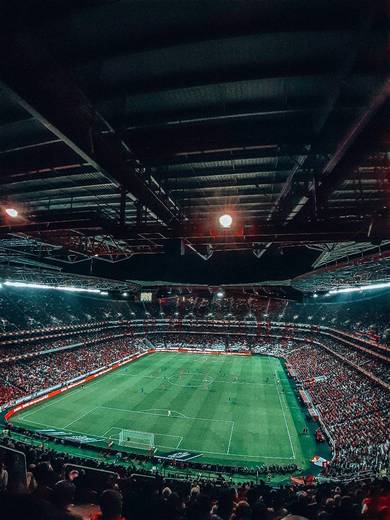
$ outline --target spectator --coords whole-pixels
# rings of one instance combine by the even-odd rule
[[[123,504],[122,495],[118,491],[109,489],[104,491],[101,496],[99,502],[101,514],[94,516],[92,520],[126,520],[122,516],[122,502]]]

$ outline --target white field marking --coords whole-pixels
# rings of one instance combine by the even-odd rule
[[[201,380],[204,382],[207,381],[210,383],[233,384],[246,385],[267,386],[272,385],[272,383],[260,382],[242,382],[234,380],[221,380],[210,378],[212,381],[207,380],[207,378]],[[191,385],[180,385],[176,383],[172,383],[170,380],[174,375],[166,377],[160,377],[144,376],[146,377],[154,379],[164,379],[172,385],[174,386],[178,386],[182,387],[184,386],[191,387]],[[182,374],[185,375],[190,375],[188,374]]]
[[[213,379],[212,383],[231,384],[244,385],[267,386],[271,385],[274,383],[258,382],[252,382],[248,381],[248,382],[242,381],[244,382],[233,380],[225,380]],[[182,385],[178,385],[169,381],[175,375],[165,376],[159,376],[143,375],[142,377],[143,379],[164,380],[168,382],[174,386],[184,386]],[[117,371],[116,371],[111,374],[112,377],[122,377],[125,375]],[[125,374],[129,377],[139,377],[139,374]],[[194,372],[192,373],[186,373],[182,375],[188,375],[192,374],[197,375],[201,374]],[[190,385],[187,386],[190,387]]]
[[[171,415],[165,414],[156,414],[151,412],[145,411],[140,411],[120,408],[110,407],[102,405],[103,406],[97,407],[100,408],[114,410],[122,412],[131,413],[136,413],[149,415],[156,416],[162,416],[166,417],[177,418],[177,417]],[[198,421],[205,421],[224,422],[231,423],[234,422],[230,420],[214,419],[203,418],[195,417],[191,417],[181,414],[179,418]],[[171,412],[180,413],[171,409]],[[168,410],[161,410],[168,412]]]
[[[185,437],[181,437],[181,438],[177,445],[175,449],[178,449],[182,442],[184,438]]]
[[[294,457],[283,457],[269,456],[255,455],[239,454],[229,453],[229,456],[235,457],[257,459],[283,460],[294,460]],[[47,428],[53,428],[54,430],[65,431],[65,429],[45,423],[45,424],[35,421],[25,420],[24,422],[43,426]],[[93,437],[100,438],[107,438],[106,435],[97,435],[79,431],[73,430],[66,430],[71,433]],[[219,455],[226,456],[226,452],[218,452],[208,451],[202,450],[202,453],[213,455]],[[181,450],[186,451],[197,451],[193,448],[187,448],[181,447]],[[159,445],[159,447],[168,449],[172,449],[172,446]],[[115,426],[110,429],[116,428]]]
[[[187,388],[194,388],[204,390],[209,390],[204,388],[203,387],[204,384],[210,384],[214,383],[214,380],[208,379],[206,378],[198,380],[200,381],[199,383],[185,384],[176,383],[171,381],[171,379],[175,376],[171,376],[167,378],[167,381],[170,385],[178,387]]]
[[[249,385],[264,386],[268,386],[272,383],[256,382],[243,382],[231,380],[214,380],[213,383],[235,384],[244,385]]]
[[[275,384],[281,408],[283,415],[284,420],[288,435],[293,458],[294,459],[296,458],[291,436],[286,416],[281,397],[277,380],[276,370],[274,370],[274,374]]]
[[[294,460],[294,458],[292,457],[278,457],[257,455],[237,454],[233,453],[229,453],[229,456],[244,458],[261,459],[283,460]],[[204,453],[214,455],[222,455],[226,457],[226,452],[216,452],[206,451],[202,449],[202,453]],[[197,451],[192,448],[186,448],[182,447],[181,450],[186,451]]]
[[[68,427],[81,419],[94,411],[99,407],[95,407],[86,412],[81,415],[64,426],[64,429],[68,428]]]
[[[152,416],[153,412],[168,412],[165,414],[166,413],[160,414],[156,414],[160,416],[175,417],[185,418],[187,417],[183,414],[174,410],[162,409],[148,409],[144,410],[138,411],[140,413],[151,414]],[[171,411],[171,415],[168,414],[169,411]],[[172,415],[172,411],[175,414],[177,415]]]
[[[112,430],[117,428],[113,427],[111,427],[107,430],[106,430],[104,434],[102,434],[103,437],[108,438],[111,436],[107,434]]]
[[[234,427],[235,423],[233,421],[232,424],[230,434],[228,446],[228,448],[226,453],[229,454],[230,448],[232,437]]]

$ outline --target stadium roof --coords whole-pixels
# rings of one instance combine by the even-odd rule
[[[252,251],[257,258],[266,257],[272,248],[315,246],[321,251],[336,244],[377,243],[390,237],[389,200],[390,181],[389,168],[390,92],[386,1],[328,0],[276,0],[260,2],[214,0],[158,1],[125,1],[51,2],[45,6],[32,0],[8,9],[0,22],[0,197],[3,207],[17,208],[20,216],[15,219],[4,214],[0,223],[0,262],[45,262],[48,258],[71,264],[98,256],[111,262],[128,259],[134,255],[164,253],[179,240],[183,251],[193,251],[208,260],[216,251]],[[235,224],[228,230],[219,229],[217,219],[222,212],[232,213]]]

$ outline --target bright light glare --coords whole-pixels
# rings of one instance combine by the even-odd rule
[[[63,291],[74,292],[83,292],[100,294],[104,295],[108,295],[108,292],[102,291],[98,289],[87,288],[83,288],[68,286],[52,286],[41,284],[22,282],[5,281],[4,285],[18,288],[22,288],[47,289]]]
[[[6,214],[10,217],[15,218],[18,216],[18,211],[14,208],[6,208],[5,210]]]
[[[229,214],[224,214],[219,217],[219,222],[222,227],[226,228],[230,228],[232,224],[233,220],[231,215]]]
[[[335,289],[331,290],[327,293],[328,295],[344,293],[358,292],[367,290],[371,290],[385,288],[390,287],[390,282],[382,282],[384,283],[379,283],[368,285],[359,286],[346,288]]]
[[[122,296],[127,297],[128,295],[128,293],[127,292],[123,292],[122,295]]]
[[[217,293],[217,297],[219,298],[223,298],[224,294],[222,291],[218,291]]]

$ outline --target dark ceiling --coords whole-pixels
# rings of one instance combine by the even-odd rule
[[[388,48],[388,14],[385,1],[329,0],[272,0],[266,1],[230,0],[35,2],[31,0],[8,9],[0,19],[0,199],[3,206],[17,207],[22,218],[13,220],[3,215],[0,224],[0,252],[5,261],[43,260],[52,259],[73,264],[97,256],[113,262],[137,255],[164,253],[178,247],[206,259],[227,251],[245,251],[272,271],[276,265],[285,279],[285,262],[275,262],[275,249],[293,247],[292,275],[308,269],[325,244],[328,249],[346,243],[379,243],[390,236],[389,209],[390,187],[390,86]],[[234,214],[232,230],[219,230],[216,219],[224,210]],[[142,257],[134,265],[142,272]]]

